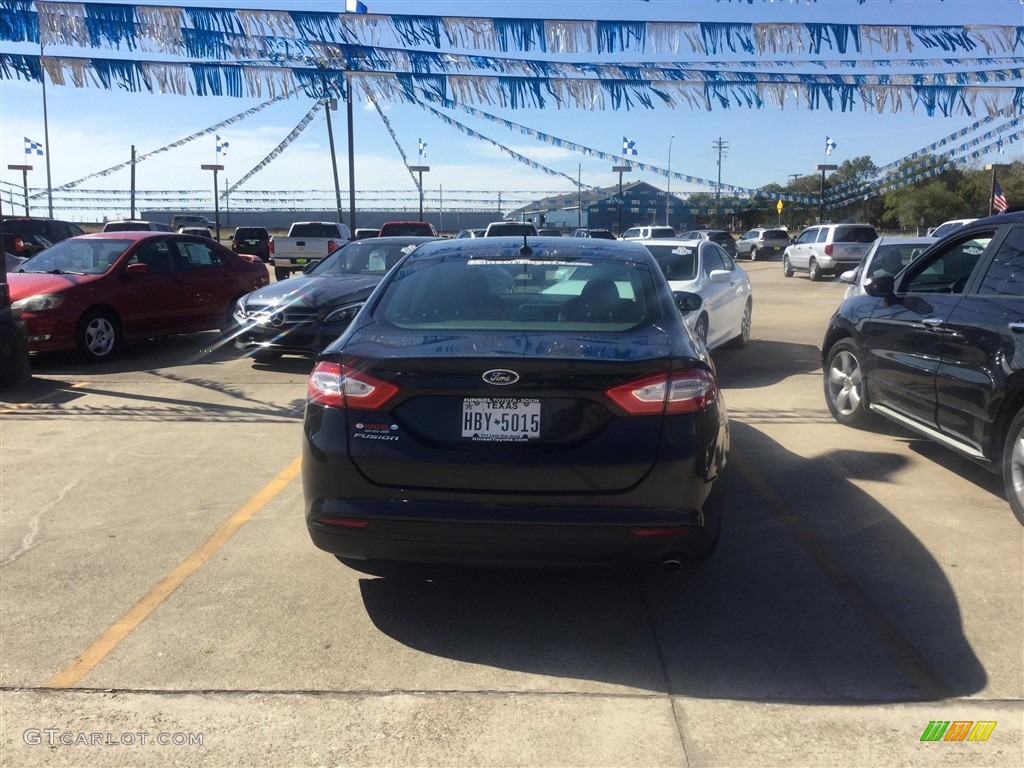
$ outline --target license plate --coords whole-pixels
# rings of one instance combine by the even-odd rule
[[[541,407],[538,399],[491,398],[465,398],[463,402],[462,417],[462,437],[483,441],[525,441],[540,438]]]
[[[295,259],[294,262],[296,264],[304,264],[308,263],[308,259]]]

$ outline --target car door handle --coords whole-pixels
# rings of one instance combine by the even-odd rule
[[[922,319],[922,325],[927,329],[933,331],[942,331],[944,323],[942,319],[934,317],[929,317]]]
[[[1019,334],[1024,333],[1024,322],[1014,322],[1008,324],[1008,328],[1015,333]]]

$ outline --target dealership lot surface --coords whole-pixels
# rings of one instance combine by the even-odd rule
[[[66,356],[35,361],[32,382],[0,393],[0,562],[1,765],[397,765],[424,766],[933,765],[1024,765],[1024,529],[1009,511],[996,476],[891,426],[858,432],[836,425],[823,404],[818,344],[845,286],[784,277],[776,262],[742,263],[754,282],[754,329],[747,349],[714,353],[732,422],[731,500],[719,550],[709,563],[676,578],[646,579],[626,571],[463,574],[462,578],[413,583],[356,575],[313,547],[303,526],[298,458],[307,361],[291,357],[274,366],[255,365],[206,333],[147,344],[110,363],[87,367]],[[987,742],[920,742],[930,721],[996,722]]]

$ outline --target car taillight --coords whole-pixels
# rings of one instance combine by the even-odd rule
[[[328,253],[331,253],[339,247],[337,243],[333,239],[329,240],[327,245],[328,249]]]
[[[345,365],[325,361],[317,364],[309,378],[307,390],[308,397],[311,401],[325,406],[339,408],[358,408],[364,410],[376,410],[381,408],[400,390],[397,386]]]
[[[713,375],[704,369],[692,369],[674,373],[670,376],[666,374],[659,374],[615,387],[606,391],[606,395],[628,414],[635,415],[680,414],[697,412],[717,401],[717,384]]]
[[[833,252],[833,248],[832,244],[826,244],[824,247],[824,251],[825,255],[830,256],[832,256]]]
[[[275,253],[274,242],[272,237],[268,242],[268,252],[271,256]]]

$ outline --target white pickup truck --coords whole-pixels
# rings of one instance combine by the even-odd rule
[[[287,278],[294,272],[301,272],[308,264],[318,261],[351,239],[351,233],[348,226],[333,222],[294,222],[285,238],[272,237],[269,243],[269,255],[274,267],[275,279],[279,281]]]

